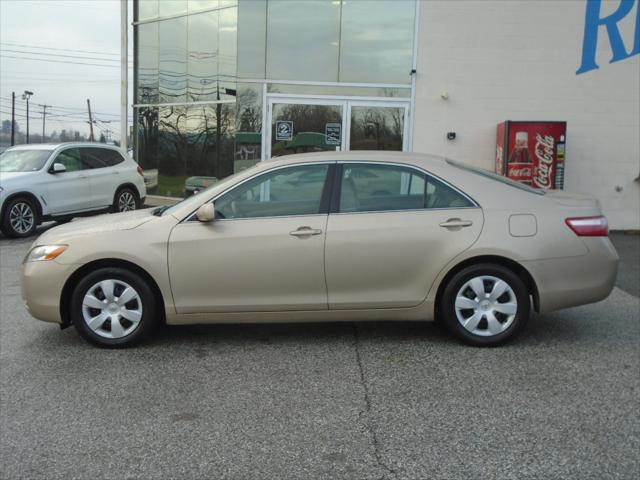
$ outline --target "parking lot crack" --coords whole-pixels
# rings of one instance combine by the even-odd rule
[[[362,424],[370,436],[375,460],[379,467],[386,472],[379,478],[382,480],[392,478],[397,478],[397,472],[383,460],[380,447],[380,444],[373,419],[371,397],[365,372],[362,359],[360,338],[357,324],[354,324],[354,346],[356,357],[356,361],[359,373],[360,381],[363,390],[364,402],[364,408],[359,411],[359,418]]]

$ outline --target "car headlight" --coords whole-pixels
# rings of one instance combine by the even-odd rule
[[[42,246],[37,246],[32,249],[29,253],[25,259],[25,262],[44,261],[52,260],[56,258],[62,254],[68,247],[67,245],[46,245]]]

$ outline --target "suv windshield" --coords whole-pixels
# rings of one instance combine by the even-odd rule
[[[30,172],[37,171],[43,168],[52,151],[40,149],[36,150],[20,150],[10,150],[3,152],[0,156],[0,172]]]
[[[493,172],[475,167],[452,160],[447,158],[445,159],[447,163],[458,168],[486,177],[511,186],[527,192],[539,195],[543,195],[546,193],[544,190],[536,189],[525,184],[513,180]]]

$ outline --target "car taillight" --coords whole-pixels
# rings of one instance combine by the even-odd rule
[[[565,219],[565,223],[569,226],[574,233],[579,236],[608,236],[609,231],[607,219],[603,216],[592,216],[590,217],[574,217]]]
[[[137,169],[138,174],[144,177],[144,169],[143,171],[142,167],[138,166]]]

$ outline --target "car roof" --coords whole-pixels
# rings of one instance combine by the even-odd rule
[[[393,151],[377,151],[358,150],[356,151],[318,152],[289,155],[282,157],[275,157],[262,163],[272,165],[276,162],[283,165],[304,162],[333,161],[362,161],[378,163],[403,163],[426,166],[442,166],[445,162],[445,157],[431,154]]]
[[[119,149],[119,147],[112,145],[105,144],[97,142],[62,142],[60,143],[49,143],[27,144],[16,145],[9,148],[12,150],[53,150],[65,147],[93,147],[111,149]]]

